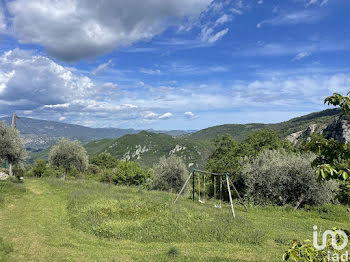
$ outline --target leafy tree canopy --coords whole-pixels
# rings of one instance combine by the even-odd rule
[[[161,157],[159,163],[154,166],[154,178],[151,186],[155,189],[166,191],[172,191],[179,192],[185,182],[188,175],[188,171],[184,162],[181,158],[175,155],[171,155],[169,158]]]
[[[20,137],[18,131],[10,127],[7,127],[5,123],[1,122],[0,123],[0,160],[3,161],[7,161],[10,163],[15,164],[25,159],[26,153],[24,148]]]
[[[262,130],[255,132],[248,135],[247,139],[244,141],[245,155],[250,156],[255,156],[265,149],[270,150],[274,150],[278,149],[283,148],[289,151],[293,149],[293,145],[289,142],[285,140],[280,138],[278,134],[274,131],[270,130]]]
[[[213,172],[224,173],[222,172],[235,173],[239,173],[241,169],[241,158],[246,156],[250,157],[254,157],[258,155],[261,151],[265,149],[270,150],[283,148],[287,150],[293,150],[292,144],[280,138],[276,132],[269,130],[261,130],[250,134],[244,142],[240,143],[236,141],[229,135],[220,136],[215,139],[215,150],[209,158],[207,164],[207,169]]]
[[[209,158],[207,164],[207,169],[212,172],[221,173],[227,172],[231,173],[235,173],[239,171],[240,165],[240,159],[244,154],[244,150],[241,144],[234,140],[230,135],[227,134],[222,136],[217,137],[214,141],[215,147],[214,151]]]
[[[328,140],[318,135],[314,135],[309,142],[304,145],[304,149],[311,151],[317,154],[317,157],[313,163],[316,168],[316,173],[319,179],[325,180],[336,179],[341,181],[345,181],[349,179],[350,173],[350,145],[342,143],[333,139]],[[338,106],[342,109],[343,113],[348,115],[350,111],[350,97],[349,99],[350,92],[346,94],[349,96],[342,96],[341,94],[335,93],[325,99],[324,103],[330,105]]]
[[[52,148],[49,155],[49,161],[52,166],[59,168],[64,168],[66,176],[71,170],[75,169],[81,172],[85,171],[88,165],[88,157],[85,150],[81,144],[77,141],[71,141],[64,139],[62,139],[54,146]]]

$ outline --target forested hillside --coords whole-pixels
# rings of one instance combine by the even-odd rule
[[[150,166],[158,161],[161,156],[168,156],[174,154],[181,157],[187,165],[195,165],[193,164],[201,165],[208,156],[211,151],[211,146],[209,144],[198,141],[193,141],[185,137],[176,137],[165,134],[157,134],[145,131],[132,135],[126,135],[117,139],[105,139],[88,143],[85,147],[89,155],[93,155],[104,152],[110,153],[112,155],[124,160],[135,160],[146,166]]]
[[[122,137],[118,139],[107,139],[90,142],[85,147],[89,155],[94,155],[99,153],[106,152],[121,159],[128,160],[134,160],[146,166],[150,166],[158,161],[161,156],[167,156],[174,154],[182,157],[185,161],[187,165],[195,164],[201,166],[213,150],[213,139],[219,135],[230,134],[235,140],[242,141],[251,133],[265,129],[276,131],[281,137],[295,143],[299,143],[305,140],[311,133],[323,133],[325,129],[329,135],[329,128],[331,128],[340,116],[340,109],[330,109],[319,112],[292,119],[288,121],[275,124],[229,124],[207,128],[191,134],[175,137],[164,134],[156,134],[144,131],[138,134],[128,135]]]
[[[314,131],[320,131],[332,123],[336,118],[340,116],[341,110],[339,109],[328,109],[323,111],[322,111],[295,118],[284,122],[273,124],[263,124],[259,123],[245,124],[229,124],[211,127],[201,130],[192,134],[188,135],[188,138],[201,141],[206,140],[210,140],[214,138],[219,135],[230,134],[235,140],[241,141],[245,139],[248,135],[248,134],[259,130],[266,129],[274,130],[281,135],[281,137],[285,138],[294,133],[302,131],[306,131],[310,126],[316,125]]]

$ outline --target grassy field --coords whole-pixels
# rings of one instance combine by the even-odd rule
[[[224,205],[222,209],[215,209],[212,202],[205,205],[183,198],[175,205],[172,204],[175,195],[161,192],[149,191],[137,188],[111,186],[90,181],[64,181],[52,179],[26,179],[23,185],[0,181],[0,260],[7,261],[281,261],[281,256],[293,239],[312,239],[312,226],[317,225],[325,230],[335,227],[350,229],[350,217],[344,206],[332,205],[295,211],[287,207],[250,207],[248,214],[243,208],[236,204],[237,219],[233,220],[228,206]]]

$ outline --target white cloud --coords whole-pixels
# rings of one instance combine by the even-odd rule
[[[150,120],[154,120],[158,118],[159,116],[159,114],[152,112],[145,112],[144,119]]]
[[[172,117],[174,115],[172,113],[168,112],[166,113],[165,113],[157,118],[161,119],[168,119]]]
[[[242,11],[236,8],[231,8],[230,11],[235,14],[241,15],[244,13]]]
[[[311,53],[307,52],[301,52],[297,54],[291,61],[298,61],[302,59],[311,55]]]
[[[28,51],[15,49],[4,53],[0,57],[0,88],[1,86],[0,100],[4,100],[9,101],[14,104],[19,103],[24,107],[34,107],[38,105],[54,105],[63,104],[72,99],[83,98],[94,93],[94,85],[88,77],[76,75],[70,70],[45,57],[39,55],[35,55]]]
[[[144,68],[139,71],[144,74],[154,75],[158,75],[162,74],[161,70],[157,69],[144,69]]]
[[[111,64],[112,66],[112,60],[109,60],[108,62],[100,64],[101,65],[97,65],[99,66],[90,73],[95,76],[99,74],[104,72]]]
[[[266,75],[263,80],[256,80],[249,82],[242,82],[234,84],[232,88],[233,100],[237,103],[254,107],[259,106],[264,107],[266,106],[270,108],[274,106],[281,107],[300,108],[304,108],[308,106],[314,108],[323,104],[323,99],[334,92],[345,93],[350,89],[350,75],[348,74],[339,73],[331,75],[323,74],[302,74],[300,73],[295,75],[291,74],[280,74],[276,72],[270,75]]]
[[[257,28],[261,28],[264,25],[281,25],[302,24],[311,24],[316,22],[320,20],[323,16],[323,14],[319,12],[312,11],[306,10],[301,10],[303,11],[298,11],[290,13],[280,15],[276,17],[269,19],[264,20],[257,24]]]
[[[194,120],[198,118],[198,116],[196,116],[193,112],[187,111],[189,112],[185,112],[184,115],[185,119],[190,120]]]
[[[307,6],[313,5],[316,4],[320,4],[318,5],[323,6],[327,4],[328,2],[328,0],[308,0]]]
[[[201,40],[201,41],[209,43],[214,43],[219,40],[225,35],[228,33],[229,29],[227,28],[224,29],[220,31],[215,33],[213,28],[208,27],[204,27],[201,31],[201,36],[200,34]]]
[[[224,14],[216,20],[215,24],[216,26],[224,24],[232,20],[232,18],[226,14]]]
[[[6,27],[5,16],[2,8],[0,4],[0,34],[5,33],[6,29]]]
[[[288,41],[286,42],[281,42],[259,43],[253,46],[247,46],[246,48],[242,48],[238,50],[233,52],[233,55],[240,56],[265,56],[288,55],[293,55],[304,52],[310,53],[331,52],[338,51],[349,50],[349,41],[319,41],[317,42],[313,41],[307,42],[303,41],[303,42]]]
[[[98,0],[94,1],[72,0],[15,0],[7,3],[9,11],[12,16],[11,32],[22,42],[39,44],[45,47],[49,54],[66,61],[74,61],[103,54],[119,47],[129,45],[140,40],[149,39],[160,33],[170,25],[179,24],[186,17],[196,17],[209,6],[212,0],[164,0],[160,1],[148,0],[143,0],[140,7],[140,0],[116,1],[108,1]]]

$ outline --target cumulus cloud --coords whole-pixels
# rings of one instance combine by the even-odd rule
[[[316,22],[320,20],[323,16],[320,12],[316,12],[308,10],[301,10],[303,11],[298,11],[290,13],[284,14],[279,15],[273,18],[264,20],[257,24],[256,28],[260,28],[264,25],[280,25],[301,24],[311,24]]]
[[[302,59],[311,55],[311,53],[307,52],[301,52],[297,54],[292,60],[293,61],[298,61]]]
[[[4,53],[0,57],[0,110],[8,115],[13,110],[33,117],[54,119],[62,121],[62,116],[69,120],[76,119],[91,119],[114,116],[116,115],[120,118],[136,118],[141,116],[142,109],[128,101],[124,103],[117,101],[103,99],[108,92],[117,92],[117,85],[113,83],[109,82],[98,85],[88,77],[76,74],[75,70],[60,65],[48,58],[25,50],[15,49]]]
[[[198,118],[198,116],[196,116],[193,112],[187,111],[189,112],[185,112],[184,115],[185,119],[190,120],[194,120]]]
[[[165,113],[157,118],[161,119],[165,119],[163,120],[168,119],[169,119],[174,115],[172,113],[169,112]]]
[[[140,40],[149,39],[160,33],[170,25],[179,24],[186,17],[196,17],[209,6],[212,0],[165,0],[161,1],[143,0],[141,4],[139,0],[117,1],[108,1],[98,0],[94,1],[72,0],[57,1],[53,0],[15,0],[7,3],[12,19],[11,31],[22,42],[39,44],[45,47],[49,54],[65,61],[73,61],[100,55],[119,47],[129,45]]]
[[[35,55],[28,51],[16,49],[6,52],[0,56],[0,101],[10,101],[11,104],[20,104],[24,108],[31,108],[42,105],[57,105],[65,103],[73,98],[80,99],[94,93],[94,85],[88,77],[75,75],[72,71],[60,65],[45,57],[39,55]]]

